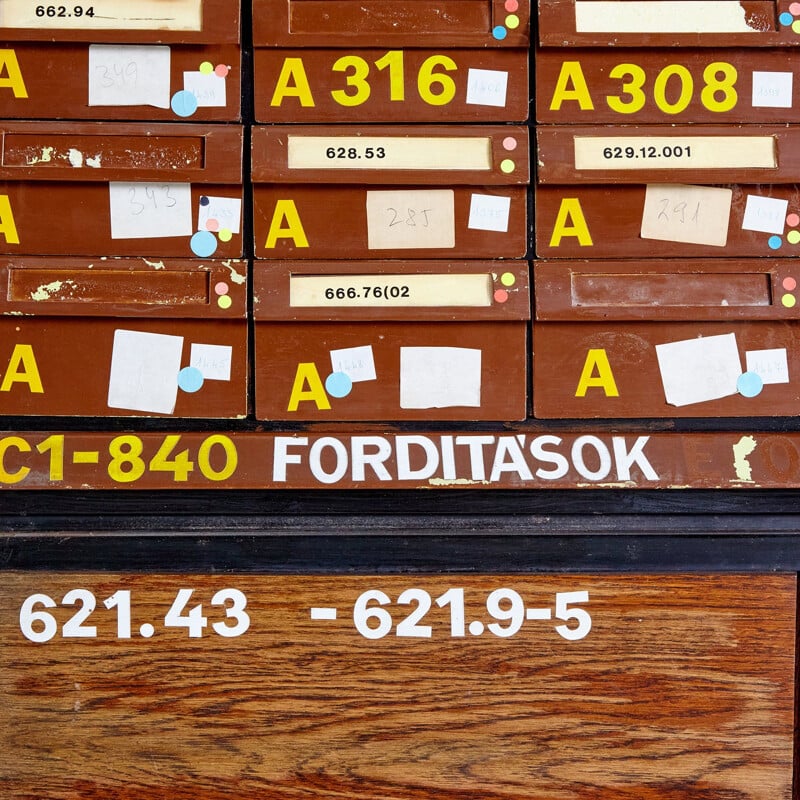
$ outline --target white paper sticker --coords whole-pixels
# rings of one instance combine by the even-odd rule
[[[746,204],[741,229],[768,233],[783,234],[788,206],[788,200],[784,199],[763,197],[756,195],[747,195]]]
[[[238,198],[228,198],[212,196],[201,196],[198,214],[198,230],[211,230],[216,231],[228,229],[235,234],[240,233],[240,225],[242,200]]]
[[[507,71],[477,69],[469,68],[468,74],[466,100],[466,104],[500,107],[506,107],[508,76]]]
[[[196,97],[199,107],[225,107],[227,103],[226,94],[226,79],[213,73],[207,74],[196,71],[185,71],[183,75],[184,83],[183,89],[190,92]]]
[[[226,381],[230,380],[232,357],[232,346],[192,343],[190,353],[190,366],[199,370],[202,374],[204,379]]]
[[[170,414],[174,412],[178,388],[178,374],[180,370],[183,344],[183,337],[171,335],[118,329],[114,335],[107,404],[111,408],[115,408],[152,413]]]
[[[453,248],[455,244],[454,192],[450,190],[414,190],[367,191],[366,206],[369,249],[428,249]]]
[[[371,345],[360,346],[330,351],[332,371],[346,373],[353,383],[367,381],[376,380],[376,371],[373,352]]]
[[[641,238],[718,246],[726,246],[732,199],[732,190],[724,188],[670,184],[650,184],[646,188],[641,230]]]
[[[94,45],[89,45],[89,106],[151,106],[167,109],[170,104],[170,48],[166,46],[112,45]]]
[[[635,0],[575,0],[576,31],[584,33],[755,33],[762,32],[748,23],[744,6],[739,0]]]
[[[737,381],[742,372],[735,334],[731,333],[679,341],[655,346],[666,400],[669,404],[680,407],[695,403],[710,401],[737,394]]]
[[[400,407],[406,409],[418,409],[460,407],[479,407],[481,400],[481,350],[455,347],[400,347]]]
[[[764,384],[781,384],[790,382],[788,367],[787,352],[785,348],[776,348],[763,350],[745,351],[746,371],[757,374]]]
[[[152,238],[183,236],[189,237],[193,234],[191,204],[191,185],[187,183],[143,183],[109,182],[111,239]]]
[[[511,197],[506,196],[471,194],[468,227],[470,229],[500,232],[508,232]]]
[[[769,72],[753,71],[752,76],[752,107],[792,108],[793,83],[793,72]]]

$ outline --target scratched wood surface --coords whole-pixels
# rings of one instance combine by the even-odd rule
[[[274,798],[582,800],[790,800],[796,593],[794,575],[588,576],[315,576],[147,575],[5,572],[0,593],[0,797],[18,800],[235,800]],[[351,609],[362,591],[381,589],[392,599],[385,607],[396,625],[416,607],[396,603],[400,592],[412,587],[426,590],[434,600],[453,587],[465,588],[465,622],[492,622],[485,601],[491,591],[503,587],[518,591],[526,608],[553,608],[557,592],[589,591],[589,602],[576,604],[592,616],[592,629],[585,638],[569,642],[555,631],[561,620],[526,620],[517,634],[503,639],[488,632],[451,638],[450,607],[433,606],[419,623],[432,626],[432,638],[387,636],[370,641],[355,630]],[[20,632],[19,611],[27,596],[41,592],[56,600],[57,635],[45,643],[30,642]],[[225,639],[210,628],[224,618],[224,609],[209,602],[216,591],[232,587],[246,594],[250,626],[243,635]],[[83,624],[97,626],[97,638],[63,638],[60,627],[78,608],[61,604],[65,593],[78,587],[93,592],[98,607]],[[165,628],[164,616],[181,587],[195,590],[185,612],[200,602],[208,622],[201,638],[189,638],[185,628]],[[120,589],[132,590],[132,639],[117,640],[117,616],[102,603]],[[337,607],[337,620],[311,620],[310,607]],[[139,634],[143,622],[154,626],[152,639]]]

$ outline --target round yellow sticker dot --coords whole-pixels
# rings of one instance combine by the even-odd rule
[[[232,299],[227,295],[218,297],[217,303],[220,308],[225,310],[231,307],[232,303]]]
[[[520,24],[520,20],[518,16],[514,14],[511,14],[506,17],[505,22],[506,27],[512,30],[518,28]]]
[[[790,294],[784,294],[781,299],[783,306],[787,308],[793,308],[796,304],[796,299],[794,295]]]
[[[503,173],[508,174],[512,173],[515,170],[516,166],[514,161],[510,159],[504,159],[500,164],[500,168]]]
[[[509,272],[507,272],[502,275],[500,279],[502,284],[507,287],[513,286],[516,282],[516,278],[514,274]]]
[[[217,234],[220,241],[227,242],[231,240],[233,235],[231,229],[224,228],[219,230]]]
[[[214,66],[211,62],[205,61],[200,64],[199,71],[203,74],[207,75],[211,74],[214,70]]]
[[[786,237],[788,242],[791,244],[796,244],[800,243],[800,231],[796,230],[792,230],[788,232]]]

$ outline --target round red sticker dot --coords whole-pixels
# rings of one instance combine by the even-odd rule
[[[800,222],[800,215],[795,213],[791,213],[786,218],[786,224],[790,227],[796,227]]]
[[[506,151],[512,151],[516,149],[518,142],[516,138],[510,136],[503,139],[502,143],[503,147]]]
[[[229,67],[223,64],[218,64],[214,69],[214,74],[219,77],[224,78],[228,75],[230,70]]]
[[[219,221],[213,218],[209,218],[206,222],[206,229],[209,231],[215,232],[219,230]]]
[[[797,286],[797,281],[792,277],[788,277],[783,280],[781,285],[783,289],[790,292],[795,290]]]
[[[518,0],[506,0],[504,7],[507,12],[512,13],[516,12],[519,8]]]
[[[214,288],[215,293],[220,296],[227,295],[229,291],[229,287],[227,283],[223,282],[218,282]]]
[[[494,294],[494,298],[495,302],[500,303],[504,303],[508,301],[509,295],[507,291],[503,289],[497,289]]]

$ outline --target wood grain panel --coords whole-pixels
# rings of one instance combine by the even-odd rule
[[[597,576],[292,576],[66,574],[6,572],[0,594],[0,726],[4,756],[0,765],[0,795],[15,800],[237,800],[268,798],[583,800],[789,800],[791,789],[796,578],[787,575]],[[555,608],[556,592],[587,591],[592,627],[586,638],[569,642],[555,631],[561,620],[526,620],[517,634],[503,639],[489,632],[451,637],[450,607],[434,606],[419,624],[432,626],[432,637],[363,638],[354,628],[352,609],[360,593],[378,588],[392,599],[385,607],[396,625],[416,607],[396,603],[401,592],[412,587],[426,590],[434,600],[453,587],[465,588],[466,622],[492,623],[485,598],[501,586],[518,592],[526,608]],[[21,636],[18,613],[26,597],[45,592],[62,607],[51,609],[60,626],[76,609],[62,606],[62,597],[73,587],[92,591],[99,605],[84,624],[97,626],[97,638],[63,638],[60,632],[40,645]],[[225,612],[209,602],[216,591],[230,586],[246,594],[250,628],[241,636],[226,639],[211,630]],[[163,618],[181,587],[195,590],[186,611],[201,601],[208,623],[200,638],[188,638],[186,628],[165,628]],[[120,589],[131,589],[133,639],[117,640],[116,613],[101,602]],[[310,607],[337,607],[337,620],[310,620]],[[139,635],[142,623],[154,624],[153,638]]]

